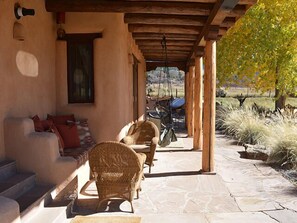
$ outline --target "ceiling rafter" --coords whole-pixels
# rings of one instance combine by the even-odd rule
[[[168,2],[156,1],[122,1],[116,0],[112,1],[92,0],[46,0],[45,4],[46,6],[46,10],[50,12],[109,12],[134,13],[155,13],[164,14],[165,11],[166,14],[185,15],[207,15],[211,12],[212,4],[197,2],[188,2],[172,1]]]
[[[139,48],[142,52],[146,60],[151,60],[152,64],[161,64],[154,61],[164,61],[164,57],[161,42],[164,34],[166,36],[168,51],[168,58],[172,61],[177,62],[181,66],[185,66],[186,62],[189,64],[195,56],[200,55],[205,44],[205,38],[211,38],[220,39],[235,23],[246,11],[251,6],[257,2],[257,0],[153,0],[149,1],[145,0],[114,0],[110,1],[106,0],[45,0],[46,6],[46,10],[52,12],[101,12],[124,13],[124,22],[128,24],[128,29]]]
[[[156,14],[140,14],[129,13],[125,14],[124,19],[125,23],[134,24],[150,24],[157,25],[169,25],[176,24],[174,25],[193,26],[203,26],[208,18],[206,16],[202,16],[182,15],[176,15]]]

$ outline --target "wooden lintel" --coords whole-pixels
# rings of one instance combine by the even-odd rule
[[[125,23],[134,24],[148,24],[159,25],[170,25],[175,24],[173,25],[193,26],[203,26],[208,18],[204,16],[178,15],[154,14],[142,14],[132,13],[129,13],[125,14],[124,19]]]
[[[146,61],[146,69],[147,71],[154,70],[158,67],[163,67],[165,66],[165,62],[163,61]],[[181,70],[185,71],[186,69],[186,62],[184,61],[168,61],[167,63],[168,67],[176,67],[180,70]]]
[[[212,7],[212,4],[203,3],[187,2],[166,2],[158,1],[160,2],[146,1],[145,2],[139,1],[112,1],[84,0],[46,0],[45,3],[46,10],[49,12],[110,12],[133,13],[155,13],[164,14],[191,15],[208,15]]]
[[[147,50],[152,50],[152,51],[154,50],[163,51],[163,49],[161,45],[139,45],[140,50],[144,51]],[[167,50],[170,51],[178,50],[181,51],[190,51],[192,48],[192,46],[185,46],[181,45],[179,46],[169,45],[171,46],[167,46]]]
[[[207,40],[217,40],[218,34],[219,36],[220,27],[218,26],[210,26],[208,31],[205,35],[204,39]]]
[[[163,34],[161,33],[132,33],[132,37],[136,40],[156,40],[161,41],[163,37]],[[193,41],[193,44],[195,40],[196,42],[197,36],[198,35],[192,34],[166,34],[166,40],[168,41],[172,40],[183,41]]]
[[[188,26],[162,25],[137,25],[129,24],[128,26],[128,30],[133,33],[161,33],[165,34],[170,33],[176,34],[181,33],[194,34],[198,35],[200,33],[201,27],[192,26]]]
[[[167,50],[167,53],[168,55],[173,54],[178,54],[187,55],[189,52],[189,50],[183,49],[185,50],[181,49],[176,49],[178,50]],[[163,52],[165,55],[165,51],[161,49],[140,49],[142,53],[146,54],[153,53],[158,53],[162,54]]]
[[[220,27],[225,27],[229,28],[233,26],[235,24],[236,20],[234,17],[226,17],[220,25]]]
[[[176,57],[180,58],[181,57],[183,58],[187,56],[188,52],[181,52],[179,53],[168,53],[167,56],[168,58],[172,58]],[[160,57],[162,60],[162,58],[165,59],[165,55],[162,53],[147,53],[143,52],[143,53],[145,57],[148,56]]]
[[[179,41],[169,40],[165,42],[168,47],[173,46],[193,46],[194,42],[195,41]],[[157,41],[159,40],[152,40],[154,41],[146,40],[136,40],[136,44],[140,46],[144,45],[145,46],[157,46],[155,45],[161,46],[161,40]]]
[[[256,4],[258,0],[239,0],[238,4],[243,5],[251,5]]]
[[[233,10],[229,12],[227,16],[234,17],[240,17],[245,14],[245,13],[247,9],[246,5],[237,5]]]
[[[246,10],[246,6],[244,5],[234,4],[239,2],[237,1],[239,0],[218,0],[212,9],[212,10],[205,25],[201,31],[194,45],[193,49],[189,55],[188,58],[189,61],[194,55],[195,57],[194,53],[202,40],[209,32],[209,26],[216,24],[220,19],[221,23],[226,17],[235,17],[240,16],[244,14]],[[217,21],[215,20],[217,15],[218,16]],[[228,9],[232,8],[233,7],[231,11]]]

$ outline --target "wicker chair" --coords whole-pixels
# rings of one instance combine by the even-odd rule
[[[145,163],[150,166],[149,167],[149,173],[151,173],[151,167],[153,166],[153,162],[156,149],[159,139],[159,131],[157,127],[153,122],[147,120],[143,121],[139,121],[131,126],[129,129],[127,136],[120,141],[128,145],[148,145],[147,148],[141,149],[136,151],[136,152],[140,152],[146,154],[146,159]]]
[[[95,180],[99,198],[98,209],[103,202],[112,198],[119,198],[124,199],[130,202],[131,206],[132,212],[134,212],[132,201],[135,195],[135,191],[137,194],[137,198],[139,198],[139,190],[141,190],[141,180],[143,176],[143,166],[146,158],[146,154],[138,154],[125,144],[117,142],[104,142],[95,146],[89,153],[89,163],[93,176]]]

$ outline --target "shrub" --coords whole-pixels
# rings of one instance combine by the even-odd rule
[[[265,120],[259,118],[259,116],[249,109],[234,109],[229,111],[229,113],[225,115],[224,119],[221,119],[222,124],[225,134],[229,135],[236,139],[241,143],[256,144],[265,144],[266,139],[269,131],[268,127],[265,124]]]
[[[283,119],[282,121],[274,125],[272,129],[271,135],[269,138],[270,145],[269,145],[272,149],[272,150],[268,159],[268,162],[277,164],[278,165],[286,168],[289,169],[294,168],[292,169],[297,169],[297,128],[295,124],[290,121]]]

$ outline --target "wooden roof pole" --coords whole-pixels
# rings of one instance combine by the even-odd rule
[[[203,141],[202,162],[202,172],[214,172],[214,157],[215,135],[215,108],[216,86],[216,41],[210,39],[206,40],[205,53],[205,63],[204,86],[204,92],[203,115]]]
[[[194,87],[195,91],[194,92],[194,120],[193,122],[194,126],[193,145],[193,149],[196,150],[202,150],[202,143],[203,139],[202,130],[202,105],[203,97],[202,99],[203,93],[202,95],[203,83],[203,61],[204,49],[203,47],[196,53],[195,62],[195,76]]]
[[[187,83],[187,96],[186,100],[187,106],[187,114],[186,112],[187,118],[187,125],[188,137],[192,137],[193,135],[193,101],[194,83],[194,66],[190,66],[189,69]]]

